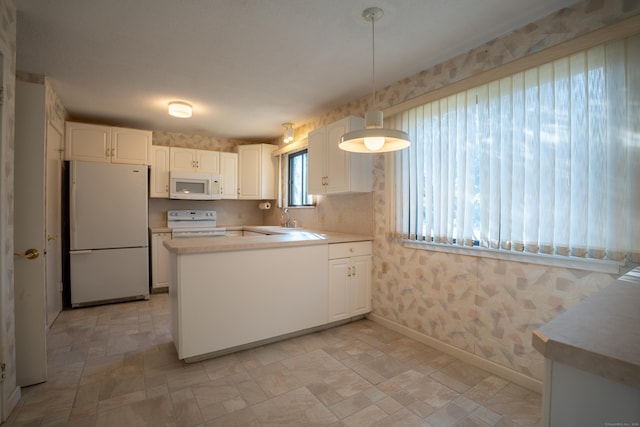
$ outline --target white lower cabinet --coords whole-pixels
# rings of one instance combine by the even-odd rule
[[[168,288],[169,278],[168,264],[169,262],[169,252],[163,244],[164,240],[171,240],[171,232],[154,232],[151,237],[152,246],[151,249],[152,291],[166,290]]]
[[[327,318],[327,245],[280,247],[208,253],[178,254],[170,252],[170,270],[169,298],[171,317],[171,331],[179,358],[191,362],[222,352],[227,352],[255,343],[325,325]]]
[[[329,285],[328,289],[329,297],[328,318],[329,322],[337,321],[371,312],[371,290],[372,242],[358,242],[334,244],[329,244]]]

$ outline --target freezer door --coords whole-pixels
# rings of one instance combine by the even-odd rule
[[[140,297],[148,297],[149,291],[148,268],[148,248],[127,248],[125,249],[117,249],[77,251],[70,251],[70,266],[71,302],[74,307],[96,302],[123,299],[132,299]]]
[[[75,250],[148,246],[147,167],[143,165],[114,164],[73,161],[70,168],[70,249]]]

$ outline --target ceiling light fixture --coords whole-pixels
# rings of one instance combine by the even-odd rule
[[[283,123],[282,127],[283,126],[285,130],[284,133],[283,140],[285,144],[292,142],[294,138],[294,134],[293,123]]]
[[[180,101],[173,101],[168,103],[168,114],[175,117],[182,118],[188,118],[192,116],[192,106],[188,103]]]
[[[410,146],[409,135],[405,132],[394,129],[387,129],[383,128],[383,113],[379,110],[371,109],[365,113],[365,128],[346,133],[342,136],[339,145],[340,149],[351,152],[364,153],[379,153],[399,150]],[[361,16],[367,21],[372,22],[372,105],[374,108],[376,103],[375,92],[375,26],[374,22],[380,19],[383,15],[383,10],[377,7],[372,7],[364,10]]]

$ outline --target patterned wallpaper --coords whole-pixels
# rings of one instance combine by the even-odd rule
[[[226,152],[234,152],[236,146],[241,145],[252,144],[256,143],[242,140],[223,138],[193,134],[186,134],[162,131],[153,131],[152,141],[153,145],[198,149]]]
[[[613,282],[617,276],[600,273],[404,248],[402,244],[385,237],[384,156],[376,155],[374,172],[375,243],[374,248],[373,312],[389,320],[535,379],[542,379],[544,375],[544,359],[531,345],[532,331],[568,309],[587,296]],[[556,13],[389,87],[380,94],[385,105],[392,105],[524,56],[640,13],[640,1],[585,1]]]
[[[373,312],[387,319],[533,378],[543,377],[543,359],[531,346],[531,331],[594,292],[610,284],[615,277],[600,273],[408,249],[385,236],[384,157],[376,154],[374,170],[374,193],[366,195],[322,197],[317,208],[297,212],[303,226],[374,234]],[[640,13],[640,2],[632,0],[592,0],[583,1],[390,86],[377,92],[382,106],[396,105],[417,96],[608,25]],[[242,141],[154,131],[153,143],[158,145],[230,151]],[[13,187],[12,176],[13,126],[2,126],[5,133],[0,154],[3,178],[0,202],[5,207],[11,204]],[[363,97],[296,128],[298,136],[351,114],[361,116],[368,107],[369,97]],[[12,283],[12,220],[6,208],[0,212],[3,229],[2,283]],[[15,56],[15,10],[8,0],[0,0],[2,19],[0,41],[7,44]],[[8,335],[13,337],[13,287],[2,285],[2,326]],[[264,215],[265,223],[276,223],[279,215],[273,210]],[[12,103],[13,83],[7,75],[7,98]],[[3,124],[12,123],[13,118],[6,109],[3,115]],[[15,59],[13,55],[10,67],[15,70]]]
[[[531,345],[531,332],[594,292],[609,285],[616,277],[608,274],[404,248],[401,243],[388,238],[385,234],[384,155],[377,154],[374,166],[374,192],[371,201],[374,214],[373,313],[425,335],[535,379],[543,379],[544,359]],[[378,91],[379,102],[385,107],[396,105],[423,94],[480,73],[630,17],[640,13],[640,1],[618,0],[593,0],[580,2],[410,77]],[[322,230],[336,227],[334,222],[326,229],[320,217],[336,219],[341,212],[360,212],[352,217],[365,219],[369,200],[359,196],[330,196],[322,199],[315,214],[305,212],[304,226],[318,225]],[[361,116],[368,107],[369,97],[363,97],[295,129],[298,136],[351,114]],[[325,201],[339,198],[335,206]],[[268,220],[277,221],[275,213]]]
[[[4,88],[4,100],[1,111],[0,174],[0,239],[2,246],[0,257],[0,327],[2,331],[0,336],[4,341],[0,348],[4,352],[0,356],[3,362],[7,363],[7,377],[0,385],[3,389],[2,396],[9,407],[5,407],[6,412],[2,415],[6,417],[19,397],[21,392],[16,386],[15,353],[14,295],[13,236],[14,226],[13,213],[14,171],[13,167],[14,145],[15,100],[16,36],[16,11],[11,0],[0,0],[0,49],[2,72],[2,84]]]

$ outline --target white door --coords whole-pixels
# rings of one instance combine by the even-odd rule
[[[368,313],[371,309],[371,256],[360,256],[351,258],[351,281],[350,310],[352,316]]]
[[[147,202],[147,167],[143,165],[111,164],[88,162],[70,162],[70,250],[147,246],[148,238],[147,221],[148,217]]]
[[[32,83],[16,82],[16,103],[14,177],[15,200],[14,205],[15,226],[14,230],[15,274],[15,309],[16,365],[17,385],[24,386],[46,381],[47,377],[46,350],[46,325],[45,256],[46,249],[45,228],[45,178],[46,162],[45,135],[44,86]]]
[[[238,153],[221,152],[220,155],[220,170],[222,177],[222,184],[223,186],[222,199],[238,199],[237,188],[238,164]]]
[[[46,145],[47,154],[46,167],[46,197],[45,201],[46,207],[46,254],[45,258],[46,280],[46,300],[47,326],[51,327],[54,321],[62,310],[62,274],[61,267],[62,263],[61,238],[61,208],[60,204],[61,198],[61,185],[63,142],[63,133],[51,121],[47,123]]]
[[[329,322],[345,319],[350,316],[350,278],[349,274],[350,262],[350,258],[334,259],[329,261],[329,305]]]
[[[220,152],[215,151],[201,150],[196,150],[197,155],[196,160],[197,171],[199,172],[217,174],[220,172],[220,166],[219,168],[220,158]]]
[[[65,160],[75,160],[99,162],[103,162],[107,163],[111,162],[111,128],[107,126],[80,123],[66,122]]]
[[[330,125],[327,128],[327,174],[328,178],[326,188],[328,194],[334,193],[349,192],[349,153],[339,148],[339,143],[341,138],[348,130],[348,117]]]
[[[248,199],[255,200],[260,199],[260,172],[261,151],[259,145],[247,145],[245,146],[239,146],[239,199]]]
[[[117,163],[134,164],[147,165],[150,163],[149,154],[149,148],[152,143],[152,132],[150,131],[115,127],[111,129],[111,150],[112,162]]]
[[[176,172],[181,171],[191,172],[195,171],[195,151],[191,149],[170,147],[170,171]]]
[[[161,146],[151,146],[151,168],[149,194],[149,198],[169,198],[169,169],[170,165],[169,156],[169,147]]]
[[[326,129],[324,127],[309,133],[308,142],[308,190],[309,194],[324,194],[326,191],[325,185],[327,153],[326,142]]]

